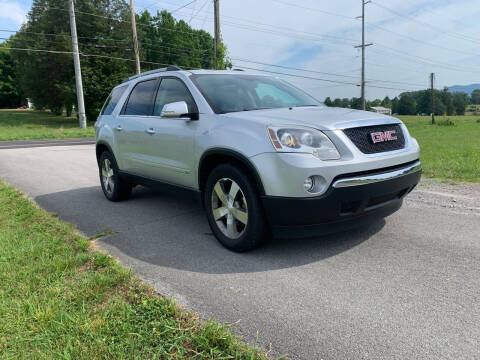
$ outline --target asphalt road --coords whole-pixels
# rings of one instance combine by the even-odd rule
[[[144,188],[136,188],[132,200],[121,203],[110,203],[104,197],[99,186],[93,145],[0,149],[0,176],[26,193],[48,211],[57,213],[63,220],[75,223],[79,230],[88,235],[114,231],[97,244],[156,287],[162,295],[173,295],[184,307],[197,311],[203,317],[233,324],[233,331],[244,336],[248,342],[272,349],[271,355],[285,354],[292,359],[480,359],[480,187],[467,185],[453,186],[426,182],[410,195],[402,209],[391,217],[354,232],[312,239],[275,241],[257,251],[244,254],[232,253],[221,247],[211,234],[203,212],[194,203],[176,198],[166,193],[155,193]]]

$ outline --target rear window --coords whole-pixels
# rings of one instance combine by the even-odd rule
[[[140,82],[135,86],[130,95],[124,111],[124,115],[132,115],[147,116],[151,116],[153,112],[153,101],[158,82],[159,81],[156,79]]]
[[[125,91],[127,87],[127,85],[113,89],[106,101],[104,107],[101,112],[101,115],[111,115],[113,111],[118,103],[121,97]]]

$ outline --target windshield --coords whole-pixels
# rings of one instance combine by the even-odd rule
[[[223,113],[255,110],[277,108],[311,106],[321,106],[320,102],[297,88],[279,79],[272,77],[256,75],[207,74],[194,74],[191,78],[216,113]]]

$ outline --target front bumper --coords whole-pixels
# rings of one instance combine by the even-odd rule
[[[374,220],[383,218],[397,211],[401,206],[404,198],[419,182],[421,175],[421,163],[417,160],[408,163],[379,170],[343,175],[335,179],[327,191],[320,196],[308,198],[290,198],[270,196],[261,197],[268,220],[276,237],[302,237],[326,234],[350,229]]]

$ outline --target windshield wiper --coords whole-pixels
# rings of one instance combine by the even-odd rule
[[[274,109],[270,107],[264,107],[262,108],[245,108],[241,110],[236,110],[222,111],[218,113],[222,114],[238,112],[251,111],[259,110],[270,109]]]
[[[258,108],[246,108],[241,111],[252,111],[259,110],[270,109],[274,109],[270,107],[262,107]]]

